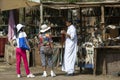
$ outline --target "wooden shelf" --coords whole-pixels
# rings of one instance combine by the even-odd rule
[[[50,24],[54,24],[55,25],[51,26],[51,31],[50,29],[52,36],[53,42],[57,42],[60,43],[61,37],[60,31],[65,28],[64,23],[62,18],[65,16],[63,16],[59,13],[58,12],[58,11],[55,12],[51,10],[52,11],[47,12],[49,11],[45,11],[43,18],[43,20],[45,20],[49,22]],[[54,13],[53,14],[53,12],[54,12]],[[56,26],[56,24],[57,24],[57,25]],[[58,36],[57,37],[57,35],[58,35]]]
[[[52,36],[52,38],[60,38],[62,36]]]
[[[59,28],[66,28],[63,26],[64,27],[58,26],[56,27],[51,27],[52,29],[56,28],[54,29]]]
[[[0,38],[7,38],[7,36],[0,36]]]
[[[9,26],[7,25],[0,25],[0,27],[3,26]]]
[[[95,15],[87,16],[83,15],[83,17],[100,17],[100,15]]]
[[[107,18],[120,18],[120,16],[104,16]]]
[[[58,18],[63,16],[44,16],[44,18]]]

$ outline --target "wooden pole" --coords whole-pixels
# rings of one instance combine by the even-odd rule
[[[104,42],[105,40],[105,16],[104,12],[105,14],[104,10],[104,6],[102,4],[101,9],[101,21],[100,26],[102,30],[102,38]]]
[[[104,6],[101,6],[101,13],[102,11],[101,18],[101,22],[105,23],[103,22],[105,22],[104,17],[105,13],[104,15]]]
[[[43,22],[43,7],[42,0],[40,0],[40,4],[41,2],[40,7],[40,20],[39,31],[40,29],[40,28]]]

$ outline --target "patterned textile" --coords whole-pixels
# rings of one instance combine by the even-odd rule
[[[48,33],[44,34],[40,34],[39,36],[39,39],[40,43],[39,41],[40,46],[49,46],[50,44],[51,41],[52,43],[52,39],[50,35],[51,34],[46,34]]]
[[[86,52],[85,61],[85,68],[94,68],[94,59],[93,61],[94,55],[94,46],[90,45],[92,46],[86,46],[85,48]]]

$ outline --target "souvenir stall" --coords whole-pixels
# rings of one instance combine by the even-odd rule
[[[85,2],[87,3],[76,3],[80,6],[81,26],[81,34],[80,32],[82,38],[80,38],[81,42],[79,50],[79,54],[80,70],[82,71],[83,68],[92,68],[94,74],[114,74],[114,73],[119,71],[120,69],[118,65],[119,63],[120,65],[120,57],[116,57],[119,55],[119,49],[120,49],[118,45],[119,45],[119,28],[120,18],[119,20],[120,14],[118,14],[120,9],[120,3],[118,2],[101,2],[89,3]],[[111,68],[110,65],[112,65],[115,67],[117,66],[117,68]],[[93,64],[92,62],[93,60]]]
[[[58,15],[57,18],[58,21],[58,17],[59,17],[61,23],[65,21],[65,18],[72,18],[73,21],[76,26],[77,30],[78,38],[78,57],[79,61],[78,65],[80,66],[80,70],[81,72],[83,68],[88,69],[88,68],[92,69],[94,74],[100,73],[103,74],[105,68],[104,68],[105,66],[108,72],[109,71],[111,70],[107,69],[107,67],[101,63],[102,64],[98,63],[102,61],[98,59],[102,57],[95,54],[103,53],[103,52],[96,50],[99,48],[103,48],[106,50],[108,50],[104,48],[107,46],[110,46],[111,43],[108,43],[110,38],[109,36],[116,38],[118,38],[119,34],[119,27],[118,29],[119,23],[120,21],[119,16],[114,16],[114,19],[116,20],[111,20],[113,16],[110,14],[114,13],[113,14],[117,11],[119,12],[119,5],[120,7],[119,2],[83,2],[79,3],[79,2],[71,4],[65,3],[58,3],[50,2],[46,3],[43,3],[44,9],[46,9],[46,11],[44,13],[44,21],[47,22],[48,22],[52,29],[53,34],[54,34],[53,38],[55,42],[55,43],[57,50],[55,50],[55,54],[56,56],[54,57],[55,63],[57,60],[57,65],[59,65],[61,61],[59,57],[60,55],[61,57],[60,53],[63,53],[60,49],[61,44],[58,44],[61,40],[63,45],[63,42],[58,35],[60,35],[59,33],[63,26],[56,23],[58,22],[53,20],[56,19],[55,15],[51,14],[51,10],[53,14],[54,12]],[[113,29],[114,26],[111,28],[107,26],[109,25],[116,25],[117,27],[118,28]],[[100,65],[102,68],[101,68],[100,72],[98,69]],[[110,13],[111,9],[114,12]],[[106,64],[109,64],[109,62],[106,62]],[[120,63],[116,61],[117,60],[114,60],[118,63]],[[112,46],[116,46],[115,44]],[[57,47],[58,45],[59,47],[58,49]],[[101,64],[98,66],[97,64]],[[110,74],[108,73],[106,72],[106,74]],[[119,41],[120,40],[116,41],[119,42]],[[117,5],[118,7],[116,7]],[[65,10],[65,14],[64,12]],[[109,35],[108,33],[109,31]],[[111,39],[113,39],[112,37]],[[112,54],[114,54],[113,52]],[[105,58],[107,58],[106,56]],[[112,8],[113,7],[115,8]],[[108,29],[110,30],[107,30]]]
[[[99,74],[97,73],[104,74],[112,74],[120,70],[120,68],[118,64],[120,64],[119,50],[120,48],[118,45],[120,44],[120,36],[119,38],[120,32],[120,13],[119,15],[120,9],[120,2],[81,2],[71,3],[53,2],[43,2],[43,23],[44,23],[51,27],[51,31],[52,37],[54,44],[54,55],[53,57],[54,61],[53,61],[55,66],[57,67],[62,64],[64,49],[64,44],[65,36],[61,35],[60,32],[63,29],[65,29],[65,25],[64,23],[66,19],[72,19],[74,24],[75,25],[77,29],[78,41],[78,53],[77,51],[78,57],[78,64],[80,68],[80,72],[84,71],[86,69],[92,69],[93,74]],[[29,35],[29,40],[32,50],[31,54],[30,59],[33,59],[30,62],[31,66],[41,65],[40,60],[39,51],[37,46],[39,41],[38,40],[39,27],[40,23],[39,24],[40,18],[40,6],[37,6],[31,9],[27,8],[22,9],[20,12],[23,15],[18,15],[23,19],[20,19],[21,23],[24,19],[24,21],[27,27],[26,28],[27,34],[32,34],[34,35]],[[115,67],[118,66],[117,68],[112,68]],[[112,67],[109,66],[113,65],[112,66]],[[24,13],[24,18],[23,16]]]

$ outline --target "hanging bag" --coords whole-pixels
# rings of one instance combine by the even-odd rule
[[[53,53],[53,49],[49,46],[43,46],[44,49],[43,50],[44,54],[48,55],[52,55]]]
[[[26,42],[26,38],[24,37],[20,38],[19,39],[19,47],[25,50],[30,50],[30,49],[27,44]]]

